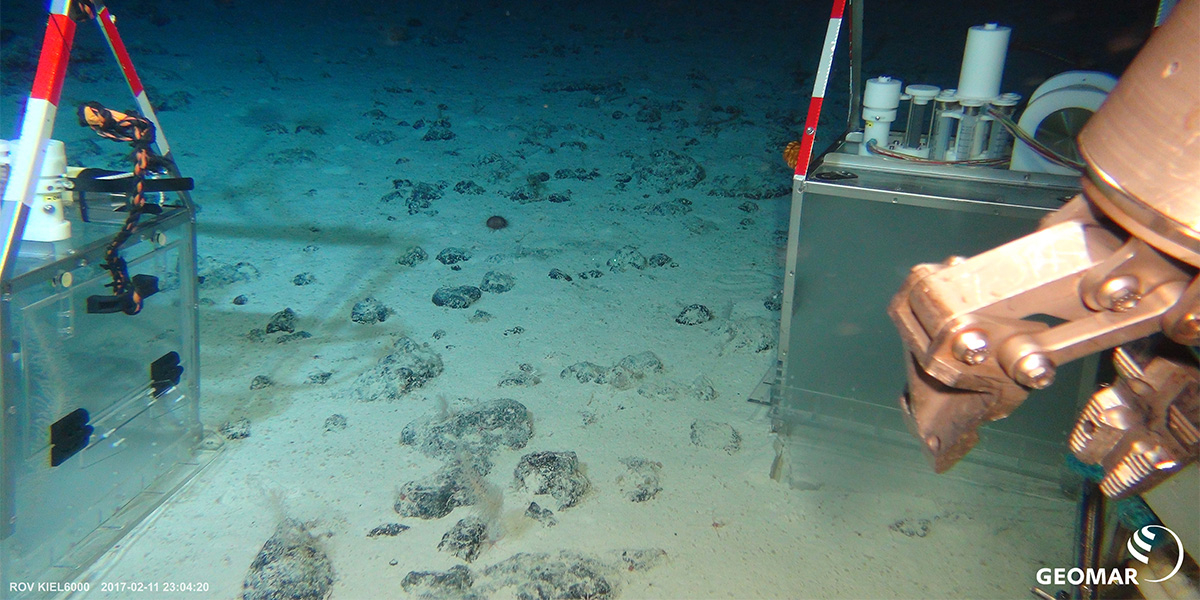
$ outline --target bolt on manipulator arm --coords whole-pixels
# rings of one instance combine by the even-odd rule
[[[908,352],[908,386],[900,402],[911,431],[922,441],[937,473],[949,469],[977,444],[980,424],[1006,417],[1024,401],[1030,390],[1051,386],[1058,365],[1113,347],[1117,381],[1095,393],[1084,407],[1068,442],[1074,454],[1085,463],[1103,465],[1106,475],[1099,488],[1109,497],[1121,497],[1149,489],[1200,455],[1200,377],[1196,347],[1200,341],[1200,75],[1200,0],[1183,0],[1145,46],[1079,136],[1080,151],[1087,164],[1082,193],[1043,220],[1035,233],[970,258],[952,257],[944,263],[916,265],[888,308]]]

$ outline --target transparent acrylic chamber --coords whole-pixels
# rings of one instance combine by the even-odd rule
[[[131,274],[157,276],[160,291],[147,298],[139,314],[88,314],[87,297],[111,295],[110,274],[100,267],[106,246],[122,225],[125,213],[112,213],[109,222],[72,222],[73,238],[59,243],[23,243],[12,279],[3,282],[3,331],[5,352],[2,430],[3,438],[0,555],[4,591],[15,581],[69,581],[199,468],[197,452],[203,430],[199,420],[194,224],[187,208],[165,208],[161,216],[145,215],[134,236],[121,249]],[[183,372],[177,378],[154,384],[155,364],[169,365],[177,361]]]

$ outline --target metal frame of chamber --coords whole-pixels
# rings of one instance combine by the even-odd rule
[[[804,181],[797,178],[793,190],[786,268],[790,288],[784,290],[777,369],[768,374],[773,429],[782,433],[796,433],[796,426],[813,425],[888,438],[917,452],[921,445],[907,432],[898,402],[906,376],[904,347],[885,309],[914,263],[944,260],[948,255],[976,253],[1034,231],[1039,221],[1079,191],[1077,179],[1053,174],[1028,174],[996,169],[919,165],[858,154],[860,134],[849,135],[821,158]],[[1093,358],[1066,366],[1055,387],[1033,394],[1030,409],[984,427],[984,441],[971,460],[1046,480],[1059,479],[1066,440],[1078,408],[1094,388],[1097,361]]]

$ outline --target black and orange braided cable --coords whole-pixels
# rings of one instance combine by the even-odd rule
[[[121,247],[132,235],[146,206],[144,187],[147,174],[160,159],[152,152],[151,147],[155,140],[155,128],[152,122],[142,117],[108,109],[96,102],[89,102],[80,106],[78,113],[81,125],[88,126],[101,136],[111,140],[130,143],[134,150],[134,192],[124,225],[106,249],[104,268],[110,272],[113,280],[107,287],[113,288],[114,295],[121,300],[117,308],[130,315],[140,313],[145,295],[145,290],[129,277],[126,263],[118,254]]]
[[[95,6],[93,0],[73,0],[68,6],[68,10],[67,14],[69,18],[78,23],[86,22],[95,18],[96,14]]]

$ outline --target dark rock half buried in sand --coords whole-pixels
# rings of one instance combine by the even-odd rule
[[[433,295],[432,300],[435,305],[455,309],[463,309],[467,308],[482,297],[482,292],[479,287],[471,286],[458,286],[456,287],[443,287],[438,289]]]

